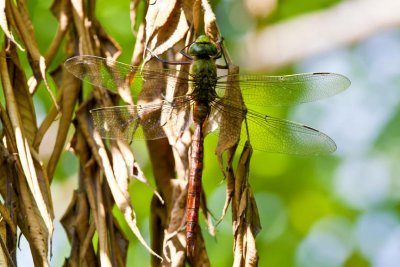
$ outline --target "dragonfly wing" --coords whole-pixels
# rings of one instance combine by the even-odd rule
[[[235,144],[239,141],[239,145],[244,145],[249,136],[252,145],[254,149],[266,152],[303,155],[316,155],[333,153],[336,149],[336,144],[330,137],[319,131],[310,127],[293,122],[265,115],[252,111],[248,111],[244,108],[234,106],[229,102],[224,102],[223,100],[213,102],[212,110],[209,119],[215,121],[207,123],[211,125],[218,124],[219,126],[217,133],[220,135],[218,147],[223,150]],[[216,130],[215,127],[207,127],[208,132]]]
[[[146,81],[148,88],[154,88],[154,96],[160,96],[160,93],[166,88],[160,88],[163,90],[156,90],[160,87],[171,86],[177,86],[177,84],[187,84],[190,80],[189,75],[179,75],[178,71],[171,69],[153,69],[149,70],[135,66],[133,66],[109,59],[95,56],[78,56],[68,59],[65,63],[66,69],[78,78],[93,85],[116,92],[121,88],[123,88],[129,85],[133,91],[134,95],[138,96],[143,84],[143,82]],[[145,97],[152,98],[153,96],[147,93]]]
[[[161,106],[148,107],[144,110],[140,105],[132,105],[130,106],[117,106],[94,109],[91,111],[96,129],[98,130],[102,138],[107,139],[122,139],[130,141],[134,139],[155,139],[164,137],[165,135],[160,124]],[[143,133],[145,132],[150,134],[147,136]],[[143,125],[143,128],[139,127]]]
[[[132,73],[137,72],[138,68],[125,64],[104,58],[95,56],[77,56],[68,59],[64,64],[67,70],[78,78],[84,81],[99,87],[106,89],[110,89],[116,92],[118,88],[124,84],[126,77]]]
[[[188,128],[191,120],[181,117],[185,114],[182,110],[189,112],[190,99],[181,97],[177,102],[171,103],[165,100],[160,103],[140,105],[118,106],[100,108],[91,110],[92,115],[94,122],[96,128],[104,139],[122,139],[130,141],[135,140],[152,140],[166,137],[166,134],[171,134],[178,135]]]
[[[330,154],[336,150],[336,144],[330,137],[319,131],[310,127],[292,122],[256,113],[252,111],[248,113],[247,118],[248,131],[250,135],[250,142],[254,149],[269,152],[289,154],[308,155]],[[245,143],[247,134],[246,125],[247,124],[243,123],[241,131],[241,144]]]
[[[346,77],[342,75],[333,73],[305,73],[301,74],[282,76],[248,75],[234,75],[234,78],[229,75],[220,77],[217,86],[217,93],[222,97],[225,93],[226,88],[230,85],[231,81],[239,82],[244,101],[246,105],[265,106],[283,106],[300,103],[309,102],[332,96],[344,90],[350,86],[350,80]]]
[[[190,96],[183,96],[174,98],[174,101],[171,105],[171,109],[163,109],[161,116],[161,124],[164,130],[170,141],[179,139],[181,135],[184,131],[188,130],[192,120],[191,116],[192,116],[190,107],[192,102]]]
[[[204,130],[205,134],[211,133],[215,133],[219,135],[218,144],[217,143],[216,153],[219,154],[231,147],[237,144],[240,138],[241,132],[242,122],[246,115],[246,109],[244,108],[231,105],[230,106],[231,102],[224,101],[227,100],[223,98],[218,100],[211,103],[211,110],[208,119],[204,125]]]

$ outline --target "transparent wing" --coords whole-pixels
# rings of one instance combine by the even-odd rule
[[[254,149],[266,152],[305,155],[316,155],[333,153],[336,149],[336,144],[330,137],[319,131],[310,127],[293,122],[265,115],[252,111],[248,111],[225,104],[221,102],[215,102],[213,105],[213,112],[210,118],[217,119],[220,126],[219,134],[230,144],[240,136],[240,145],[244,145],[247,139],[247,135],[249,132],[250,142]],[[248,129],[245,128],[247,123]]]
[[[188,127],[190,120],[182,121],[180,109],[189,110],[190,100],[186,101],[181,101],[179,105],[174,105],[164,100],[161,104],[148,104],[143,106],[139,105],[121,106],[117,106],[95,109],[91,110],[92,116],[94,121],[95,127],[99,132],[102,138],[107,139],[122,139],[130,141],[135,140],[151,140],[166,137],[166,130],[170,131],[172,130],[176,133],[181,133]]]
[[[187,84],[190,79],[184,78],[184,75],[179,75],[178,71],[170,69],[155,69],[149,70],[143,69],[137,66],[133,66],[116,61],[96,56],[77,56],[69,59],[65,62],[66,69],[79,79],[99,87],[116,91],[127,84],[131,84],[130,86],[133,90],[134,95],[138,95],[144,81],[146,81],[147,85],[155,89],[153,90],[158,97],[161,90],[158,90],[159,87],[167,84],[167,86],[176,86],[179,84]],[[163,80],[164,78],[166,82],[159,82]],[[145,94],[150,97],[149,93]],[[188,74],[186,77],[190,77]]]
[[[333,73],[305,73],[301,74],[282,76],[248,75],[234,75],[237,80],[240,84],[240,89],[242,93],[244,101],[246,105],[265,106],[282,106],[313,101],[332,96],[344,90],[350,86],[350,80],[346,77],[342,75]],[[228,81],[228,75],[219,77],[217,88],[217,92],[222,98],[225,93],[225,89],[229,86]]]
[[[307,126],[293,122],[272,117],[260,114],[251,111],[247,116],[247,120],[250,137],[250,143],[258,150],[279,153],[305,155],[315,155],[328,154],[334,152],[336,149],[336,144],[329,136],[317,130]],[[246,141],[246,134],[245,123],[243,123],[241,133],[241,144]]]

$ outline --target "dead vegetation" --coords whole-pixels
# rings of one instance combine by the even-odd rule
[[[87,97],[82,94],[82,83],[65,70],[62,63],[50,74],[48,68],[57,53],[65,54],[65,59],[75,55],[95,55],[116,60],[121,52],[120,47],[105,31],[95,16],[95,0],[55,0],[50,10],[59,22],[53,41],[44,55],[40,54],[25,1],[0,1],[1,20],[0,24],[5,36],[0,54],[0,72],[5,103],[0,106],[2,138],[0,144],[0,189],[3,200],[0,205],[1,222],[0,226],[1,262],[8,266],[16,266],[17,226],[28,241],[35,266],[49,266],[54,214],[50,186],[61,155],[68,145],[79,159],[79,181],[70,204],[61,221],[67,233],[72,249],[63,266],[125,266],[128,242],[111,210],[115,206],[121,211],[128,226],[142,244],[154,255],[152,266],[184,266],[187,260],[194,266],[210,266],[202,234],[198,235],[197,245],[201,250],[194,259],[186,259],[185,252],[185,212],[191,133],[188,127],[184,133],[167,132],[168,139],[147,142],[158,194],[154,194],[151,206],[151,245],[147,244],[137,226],[134,208],[129,194],[128,185],[131,179],[137,179],[145,183],[149,183],[135,160],[128,143],[118,140],[105,143],[94,129],[89,111],[95,107],[113,106],[122,102],[129,104],[134,103],[129,90],[130,78],[123,81],[118,92],[111,92],[96,86]],[[162,67],[160,62],[152,58],[148,50],[172,60],[182,60],[180,50],[192,42],[197,35],[204,33],[217,42],[220,38],[215,16],[207,1],[178,0],[174,1],[151,1],[146,3],[144,21],[136,21],[139,0],[132,0],[130,14],[136,34],[136,42],[131,64],[136,65],[144,64],[144,68]],[[225,140],[222,129],[216,152],[227,179],[227,198],[223,215],[231,202],[233,211],[234,266],[256,266],[258,260],[255,244],[255,236],[261,228],[254,199],[247,181],[251,151],[249,147],[244,150],[235,172],[232,163],[235,149],[235,140]],[[42,123],[37,126],[36,113],[32,99],[40,83],[44,83],[53,102],[53,106]],[[55,144],[49,161],[45,164],[39,160],[39,148],[45,134],[55,120],[59,120]],[[188,90],[187,85],[178,85],[174,88],[166,88],[166,84],[160,84],[160,96],[172,97]],[[29,62],[33,77],[28,77],[21,65],[17,50],[23,51]],[[214,227],[203,196],[202,208],[210,233],[214,235]],[[144,83],[138,102],[151,88]],[[92,238],[96,232],[98,236],[97,249],[93,245]],[[55,87],[55,96],[49,85],[48,79],[52,79]],[[239,72],[228,59],[232,72]],[[71,127],[73,134],[72,138],[67,135]],[[226,163],[222,155],[226,152]],[[181,117],[186,118],[183,109]]]

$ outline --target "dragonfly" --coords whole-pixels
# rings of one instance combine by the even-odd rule
[[[187,56],[190,60],[190,71],[166,69],[148,69],[94,56],[78,56],[68,59],[65,63],[66,69],[79,78],[96,86],[114,91],[119,90],[123,81],[131,80],[131,91],[139,90],[143,83],[155,93],[147,92],[144,97],[149,97],[151,102],[143,104],[95,108],[91,112],[97,129],[103,138],[133,140],[142,139],[151,140],[165,137],[171,125],[177,133],[182,132],[192,124],[192,136],[186,216],[186,252],[189,257],[195,254],[195,244],[198,228],[198,214],[200,203],[204,150],[204,136],[218,128],[209,126],[215,124],[213,120],[220,122],[219,118],[224,117],[226,121],[235,120],[244,121],[239,132],[241,143],[249,138],[254,149],[269,152],[306,155],[311,154],[327,154],[336,150],[336,144],[330,137],[319,131],[310,127],[290,121],[269,116],[247,108],[247,106],[285,106],[317,100],[337,94],[350,86],[350,80],[343,75],[332,73],[309,73],[281,76],[251,75],[232,74],[218,75],[216,60],[221,56],[221,49],[205,35],[200,35],[189,47]],[[163,80],[168,88],[174,88],[178,85],[188,85],[188,91],[169,98],[160,93],[162,84],[159,80]],[[230,97],[227,91],[231,88],[237,88],[243,96],[239,99]],[[190,116],[183,116],[183,121],[178,115],[183,110]],[[233,129],[228,129],[224,136],[228,136]]]

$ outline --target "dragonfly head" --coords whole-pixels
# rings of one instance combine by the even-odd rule
[[[215,44],[211,42],[210,38],[208,36],[204,35],[200,35],[193,44],[190,45],[189,50],[189,55],[194,57],[205,58],[213,58],[218,56],[219,52]]]

